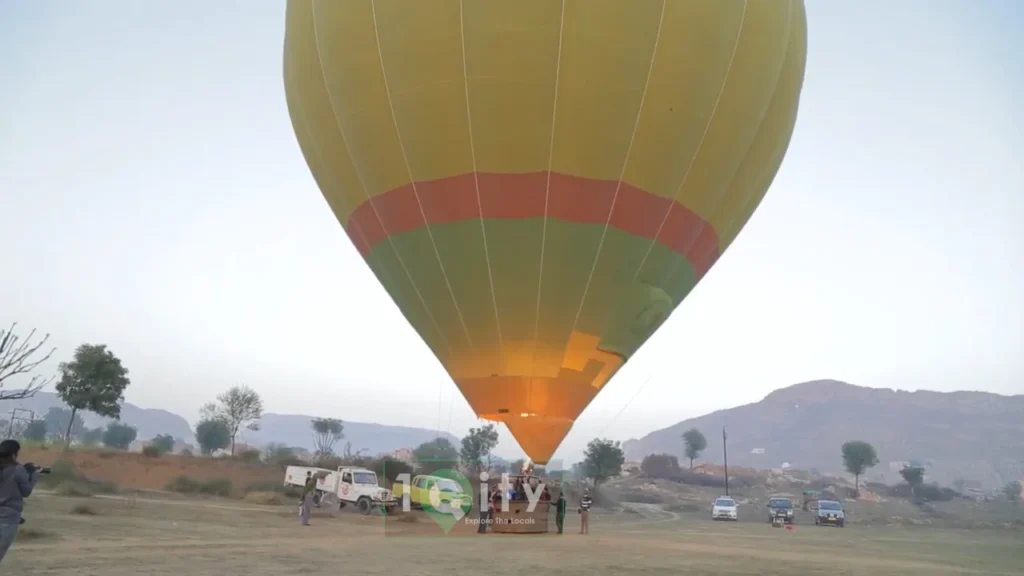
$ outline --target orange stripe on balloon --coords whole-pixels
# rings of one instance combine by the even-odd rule
[[[352,239],[360,253],[366,256],[372,248],[392,235],[415,230],[424,227],[424,215],[428,224],[452,223],[478,218],[482,209],[484,218],[519,219],[544,217],[547,173],[540,172],[523,174],[479,173],[480,207],[478,208],[474,175],[470,173],[436,180],[417,182],[415,192],[410,184],[373,197],[373,206],[367,200],[351,213],[347,228],[360,227],[363,237]],[[657,237],[658,243],[688,259],[699,276],[703,276],[719,256],[718,237],[712,226],[681,203],[649,193],[622,182],[609,225],[627,233],[650,239]],[[563,221],[587,224],[606,224],[617,182],[552,173],[547,215]],[[422,216],[416,198],[417,192],[423,209]],[[671,205],[671,213],[660,226]]]

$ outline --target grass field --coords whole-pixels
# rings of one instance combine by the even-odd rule
[[[874,527],[820,528],[799,524],[792,532],[760,522],[715,523],[698,513],[683,514],[668,512],[650,506],[633,513],[593,514],[591,535],[578,535],[578,515],[569,515],[565,536],[486,535],[441,536],[424,517],[410,523],[429,535],[387,536],[380,518],[346,513],[316,512],[312,527],[300,528],[295,506],[260,506],[232,501],[117,497],[69,498],[39,493],[31,498],[19,538],[0,568],[3,574],[37,574],[79,576],[287,574],[433,575],[478,574],[510,575],[657,574],[913,575],[920,574],[1021,574],[1024,561],[1024,533],[1017,531],[958,531],[929,527]]]

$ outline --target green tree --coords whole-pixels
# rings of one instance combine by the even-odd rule
[[[663,454],[650,454],[644,458],[641,464],[641,470],[648,476],[653,478],[668,479],[678,477],[680,468],[677,457],[673,455]]]
[[[101,443],[104,431],[104,427],[98,427],[96,428],[86,428],[81,437],[82,444],[86,446],[95,446]]]
[[[47,434],[47,427],[44,420],[33,420],[26,425],[22,434],[25,439],[36,442],[42,442],[46,440]]]
[[[1004,486],[1003,491],[1004,494],[1007,499],[1015,504],[1020,501],[1021,497],[1022,486],[1020,481],[1011,481]]]
[[[213,420],[203,420],[196,427],[195,434],[197,443],[199,444],[202,454],[209,455],[218,450],[223,449],[229,446],[231,442],[231,433],[226,423],[220,420],[215,419]]]
[[[262,416],[263,410],[262,400],[256,392],[247,386],[235,386],[218,396],[216,403],[209,403],[202,408],[202,415],[204,420],[221,420],[229,430],[230,438],[231,455],[233,456],[238,432],[242,427],[254,431],[259,430],[259,422]]]
[[[37,375],[33,375],[23,388],[15,390],[3,390],[5,381],[16,376],[28,376],[41,364],[50,358],[56,348],[46,351],[43,347],[48,340],[49,334],[45,335],[40,341],[35,344],[31,343],[36,330],[30,331],[27,337],[23,340],[14,332],[17,324],[13,323],[9,329],[0,329],[0,400],[17,400],[31,397],[42,388],[50,383],[53,378],[44,379]]]
[[[124,401],[124,391],[130,383],[127,370],[119,359],[104,345],[81,344],[76,350],[72,362],[63,362],[58,366],[62,377],[56,386],[57,394],[71,409],[71,417],[65,432],[65,445],[70,443],[72,427],[76,413],[80,410],[86,410],[109,418],[120,419],[120,404]]]
[[[587,478],[591,478],[595,487],[608,479],[621,473],[621,468],[625,461],[624,453],[619,442],[605,439],[594,439],[588,444],[584,454],[583,470]]]
[[[911,486],[912,495],[916,495],[917,489],[923,482],[924,478],[924,470],[922,467],[914,466],[906,466],[900,470],[900,474],[907,483]]]
[[[341,420],[330,418],[313,418],[311,421],[311,426],[313,430],[315,454],[316,459],[320,460],[334,455],[334,444],[343,437],[344,426]]]
[[[846,442],[842,445],[841,452],[844,465],[848,472],[855,475],[855,493],[859,495],[859,477],[868,469],[878,464],[878,458],[874,447],[870,444],[863,441],[855,440]]]
[[[118,422],[111,422],[107,427],[103,434],[102,439],[103,444],[108,447],[121,450],[127,450],[137,437],[137,430],[132,426]]]
[[[156,436],[151,440],[150,445],[154,447],[160,454],[170,453],[173,452],[175,441],[172,435],[166,434],[161,434]]]
[[[490,423],[478,428],[470,428],[468,433],[461,441],[460,457],[463,464],[472,468],[477,475],[484,470],[490,470],[491,464],[491,453],[498,443],[498,433],[494,424]]]
[[[458,467],[458,451],[448,439],[442,436],[419,445],[413,452],[413,457],[419,471],[426,474],[442,469],[448,469]]]
[[[268,464],[284,469],[291,465],[297,465],[301,462],[295,449],[283,444],[271,443],[265,446],[263,456],[263,461]]]
[[[696,428],[692,428],[683,433],[682,437],[684,442],[685,454],[689,461],[690,468],[692,471],[694,459],[698,458],[702,452],[707,448],[707,441],[703,434]]]
[[[46,422],[46,429],[58,440],[64,439],[62,434],[69,430],[72,438],[77,438],[81,437],[85,430],[85,425],[80,415],[75,415],[70,427],[68,424],[72,417],[72,410],[59,407],[50,407],[42,419]]]

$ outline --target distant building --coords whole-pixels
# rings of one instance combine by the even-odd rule
[[[402,448],[394,451],[391,455],[394,459],[409,463],[412,463],[414,459],[413,449],[409,448]]]

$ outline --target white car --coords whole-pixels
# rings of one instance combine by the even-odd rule
[[[727,520],[738,521],[738,507],[736,503],[732,498],[726,497],[719,497],[714,501],[711,512],[712,520]]]

